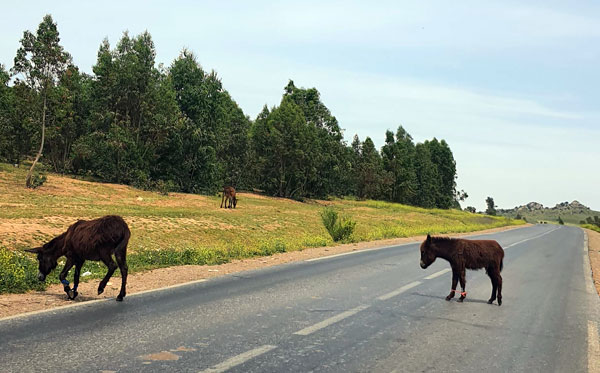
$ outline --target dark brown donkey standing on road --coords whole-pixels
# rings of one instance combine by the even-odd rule
[[[232,208],[232,204],[234,209],[237,205],[237,201],[235,188],[234,188],[230,186],[226,186],[228,187],[224,187],[223,192],[222,200],[220,208],[223,208],[223,202],[225,202],[225,208]],[[229,201],[229,206],[228,204]]]
[[[500,273],[503,267],[503,263],[504,251],[497,241],[493,240],[476,240],[458,239],[442,237],[432,237],[428,235],[425,241],[421,244],[420,249],[421,257],[420,266],[424,269],[433,263],[437,257],[443,258],[449,262],[451,266],[453,275],[452,280],[452,285],[450,293],[446,298],[448,301],[454,297],[456,290],[456,286],[459,279],[462,289],[461,296],[457,301],[462,302],[466,296],[465,286],[466,284],[465,273],[466,268],[475,270],[485,268],[486,272],[490,278],[492,283],[492,294],[487,303],[492,304],[494,300],[498,299],[498,305],[502,305],[502,278]]]
[[[69,299],[74,299],[78,294],[77,290],[81,269],[85,260],[102,261],[108,268],[108,272],[99,284],[98,294],[103,293],[105,286],[118,266],[121,272],[122,280],[120,292],[115,300],[122,301],[126,294],[126,285],[128,269],[126,262],[126,251],[130,235],[130,231],[125,221],[119,216],[110,215],[92,220],[80,220],[72,225],[63,233],[42,246],[25,251],[36,253],[39,264],[38,280],[44,281],[46,277],[57,265],[57,259],[64,255],[67,259],[59,278]],[[69,283],[66,279],[68,272],[75,265],[74,284],[73,290],[69,287]],[[117,263],[111,258],[114,253]]]

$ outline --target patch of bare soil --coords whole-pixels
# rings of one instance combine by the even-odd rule
[[[209,266],[203,265],[181,266],[157,269],[141,273],[132,274],[128,277],[127,292],[129,294],[155,289],[202,279],[206,279],[242,271],[257,269],[297,261],[378,247],[388,246],[424,240],[426,236],[416,236],[407,238],[400,238],[341,245],[330,247],[311,248],[303,250],[277,254],[273,256],[239,260],[220,265]],[[0,294],[0,318],[15,315],[22,313],[54,308],[79,302],[83,302],[96,299],[115,298],[120,290],[120,278],[112,278],[102,295],[97,295],[97,287],[100,279],[80,283],[78,291],[80,295],[73,301],[68,301],[61,284],[50,285],[45,291],[33,291],[23,294]],[[511,226],[484,230],[476,233],[490,233],[524,227],[525,226]],[[452,234],[448,236],[463,236],[467,234]]]
[[[8,219],[0,221],[0,245],[8,247],[15,245],[30,245],[40,243],[45,238],[57,235],[61,233],[72,223],[72,219],[66,217],[56,216],[52,216],[41,219],[26,219],[22,218],[14,219]]]
[[[588,238],[588,251],[593,277],[594,284],[599,295],[600,295],[600,233],[587,229],[584,230],[587,232]]]

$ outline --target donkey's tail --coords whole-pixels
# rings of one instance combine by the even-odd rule
[[[500,271],[502,271],[503,267],[503,258],[500,263]]]
[[[131,234],[129,229],[128,228],[124,230],[121,241],[118,243],[115,249],[115,252],[122,252],[120,251],[126,252],[127,247],[129,239]]]

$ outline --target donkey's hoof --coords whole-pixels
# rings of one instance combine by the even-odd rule
[[[119,295],[118,297],[117,295],[116,301],[121,302],[122,302],[124,297]]]
[[[500,300],[498,300],[498,306],[501,306],[502,305],[502,301]]]
[[[448,296],[444,299],[447,301],[449,301],[453,298],[449,296]]]
[[[456,301],[461,302],[465,301],[464,300],[464,298],[460,298]]]
[[[74,300],[77,297],[78,293],[77,291],[73,290],[69,290],[68,295],[68,296],[70,300]]]
[[[98,288],[98,295],[102,294],[104,292],[104,288]]]
[[[493,300],[491,299],[490,300],[489,299],[487,303],[489,304],[492,304],[493,302]]]

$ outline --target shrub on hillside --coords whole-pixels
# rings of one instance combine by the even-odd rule
[[[29,186],[33,189],[35,189],[41,186],[46,182],[47,178],[45,175],[41,174],[34,174],[31,180],[31,186]]]
[[[339,217],[337,212],[331,208],[328,207],[321,211],[321,217],[324,225],[330,235],[335,242],[348,240],[352,234],[356,226],[356,222],[350,218],[346,217]]]

